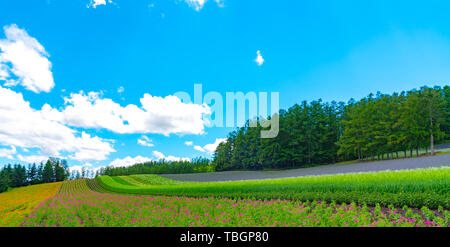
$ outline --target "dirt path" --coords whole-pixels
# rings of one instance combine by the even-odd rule
[[[349,164],[336,164],[305,168],[295,169],[280,171],[232,171],[208,173],[186,174],[167,174],[162,176],[173,179],[185,181],[223,181],[242,180],[263,179],[276,178],[295,177],[313,175],[319,175],[345,173],[391,170],[396,170],[422,168],[448,166],[450,166],[450,154],[428,157],[424,157],[392,160],[368,162],[364,162]]]

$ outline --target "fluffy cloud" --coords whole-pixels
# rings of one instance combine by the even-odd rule
[[[72,159],[80,161],[106,160],[108,155],[112,152],[116,152],[111,146],[111,144],[98,137],[91,137],[88,133],[82,132],[80,137],[76,138],[77,143],[76,144],[78,151],[73,155],[68,156]]]
[[[180,157],[170,156],[172,155],[166,156],[162,153],[158,151],[153,151],[153,156],[157,158],[157,160],[175,161],[190,161],[190,159],[186,157],[182,158]]]
[[[186,141],[185,144],[187,146],[192,146],[193,144],[193,142],[191,141]]]
[[[37,148],[41,151],[43,155],[56,157],[60,156],[60,152],[64,152],[73,153],[70,158],[81,161],[94,160],[104,160],[111,152],[115,152],[111,144],[98,137],[92,137],[88,134],[84,132],[80,134],[76,131],[62,124],[47,117],[48,113],[46,110],[36,110],[30,107],[30,103],[24,100],[22,94],[0,86],[0,145],[4,145],[25,148]]]
[[[49,55],[41,44],[34,38],[28,35],[26,31],[17,27],[17,25],[13,24],[12,25],[3,27],[7,39],[0,40],[0,81],[4,81],[4,86],[10,87],[19,84],[36,93],[43,92],[49,92],[54,86],[53,73],[52,75],[51,68],[52,64],[48,59]]]
[[[49,106],[45,105],[42,110],[47,118],[65,124],[76,127],[89,128],[103,128],[120,134],[129,133],[152,133],[168,135],[172,133],[179,134],[204,134],[204,127],[207,123],[203,117],[211,112],[209,107],[205,105],[190,104],[184,103],[176,96],[168,96],[164,98],[146,94],[140,99],[141,107],[131,104],[124,107],[110,99],[106,99],[101,98],[99,93],[91,92],[87,94],[81,92],[77,94],[71,94],[69,98],[65,98],[66,104],[65,109],[60,111]]]
[[[257,66],[261,66],[264,62],[264,59],[261,54],[260,50],[258,50],[257,52],[257,56],[255,60],[255,62],[259,65]]]
[[[217,148],[217,146],[221,143],[226,142],[227,138],[217,138],[214,143],[208,144],[202,147],[197,145],[193,148],[201,152],[206,152],[210,154],[213,154]]]
[[[18,156],[17,154],[17,159],[24,162],[29,163],[42,163],[46,162],[49,158],[48,156],[34,155],[27,156],[23,156],[19,154]]]
[[[133,158],[129,156],[123,159],[116,159],[109,164],[109,166],[114,167],[126,167],[131,166],[135,164],[147,162],[153,160],[151,159],[146,157],[138,156]]]
[[[113,3],[112,0],[91,0],[88,6],[87,6],[88,8],[91,7],[95,8],[100,5],[106,5],[108,2],[109,4]]]
[[[137,141],[138,143],[139,144],[143,146],[149,147],[153,147],[155,145],[152,142],[152,140],[148,138],[148,137],[144,135],[145,136],[143,136]]]
[[[0,157],[5,157],[9,159],[13,159],[13,155],[17,153],[16,148],[13,146],[11,146],[11,149],[8,149],[4,148],[0,149]]]
[[[223,143],[227,141],[227,138],[220,138],[216,139],[214,143],[205,145],[203,148],[208,152],[212,154],[213,153],[216,151],[217,147],[220,143]]]

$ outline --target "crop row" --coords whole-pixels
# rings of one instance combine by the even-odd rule
[[[132,226],[448,226],[450,216],[448,211],[441,210],[437,213],[424,207],[420,212],[414,211],[406,207],[402,209],[388,208],[383,208],[378,205],[374,207],[368,207],[364,205],[327,203],[319,201],[304,202],[285,200],[255,200],[247,199],[235,200],[224,198],[207,197],[202,198],[167,196],[138,196],[101,193],[92,189],[106,191],[94,180],[75,180],[64,182],[59,192],[25,219],[22,226]]]
[[[234,199],[248,198],[261,200],[282,199],[306,201],[320,200],[329,202],[334,201],[339,202],[365,204],[374,206],[378,203],[385,206],[392,205],[399,207],[406,205],[417,208],[424,206],[431,208],[450,208],[450,168],[444,167],[442,168],[434,168],[410,170],[331,175],[278,179],[222,182],[168,182],[169,179],[153,175],[140,175],[140,181],[133,177],[116,177],[102,176],[97,178],[102,187],[110,191],[129,194],[150,195],[163,195],[205,197],[213,196],[218,197],[226,197]],[[160,180],[153,183],[152,180]]]

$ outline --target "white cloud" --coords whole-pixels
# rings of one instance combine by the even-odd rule
[[[218,7],[223,8],[225,6],[224,1],[225,0],[215,0],[216,4],[217,2]]]
[[[109,4],[113,3],[112,0],[91,0],[88,6],[87,6],[88,8],[91,7],[95,8],[100,5],[106,5],[108,2]]]
[[[5,149],[7,148],[0,149],[0,157],[5,157],[9,159],[13,159],[13,155],[17,153],[16,148],[13,146],[11,146],[11,149]]]
[[[217,147],[219,144],[227,141],[227,138],[217,138],[214,143],[210,144],[208,144],[202,147],[197,145],[198,146],[194,146],[194,150],[195,149],[201,152],[206,152],[210,154],[213,154],[217,148]]]
[[[52,64],[48,59],[49,55],[41,44],[34,38],[28,35],[26,31],[17,27],[17,25],[13,24],[3,28],[7,38],[0,40],[0,81],[4,81],[4,86],[12,87],[19,84],[23,86],[27,89],[36,93],[43,92],[50,92],[54,85],[53,75],[51,71]]]
[[[153,141],[146,136],[144,134],[140,139],[139,138],[137,142],[139,142],[137,143],[143,146],[149,147],[153,147],[155,145],[151,142]]]
[[[193,144],[193,142],[191,141],[186,141],[185,144],[187,146],[192,146]]]
[[[30,103],[24,100],[22,94],[0,86],[0,145],[4,145],[25,148],[37,148],[41,151],[43,155],[58,157],[61,152],[67,152],[72,154],[70,158],[81,161],[94,160],[104,160],[110,153],[115,151],[110,143],[98,137],[92,137],[88,134],[84,132],[80,134],[76,131],[60,123],[49,118],[49,112],[50,106],[46,104],[41,111],[31,108]]]
[[[34,155],[27,156],[23,156],[19,154],[18,156],[17,154],[17,159],[24,162],[31,163],[45,163],[49,158],[48,156]]]
[[[110,99],[104,99],[100,97],[99,93],[91,92],[87,94],[81,92],[77,94],[71,94],[69,98],[65,98],[66,106],[61,112],[47,105],[43,109],[44,115],[49,119],[75,127],[90,128],[103,128],[118,133],[142,133],[140,134],[152,133],[168,135],[172,133],[179,134],[203,134],[207,121],[204,116],[211,113],[210,108],[206,105],[189,104],[183,103],[177,96],[167,96],[164,98],[146,94],[140,99],[141,107],[131,104],[124,107]]]
[[[116,152],[111,146],[111,144],[98,137],[92,137],[88,134],[83,131],[81,134],[81,137],[76,138],[77,142],[76,144],[78,151],[74,155],[68,156],[72,159],[80,161],[106,160],[108,155],[112,152]]]
[[[153,160],[151,159],[146,157],[138,156],[133,158],[129,156],[123,159],[116,159],[109,164],[109,166],[114,167],[126,167],[131,166],[135,164],[147,162]]]
[[[197,11],[198,11],[203,8],[204,4],[205,4],[206,0],[185,0],[185,1],[189,6],[193,8]]]
[[[70,172],[77,172],[75,171],[81,172],[83,167],[86,169],[83,165],[77,165],[73,166],[70,166],[69,169]]]
[[[195,9],[196,11],[200,11],[203,7],[207,1],[208,0],[184,0],[190,7]],[[218,6],[219,7],[224,7],[224,0],[214,0]]]
[[[211,154],[215,152],[217,148],[217,146],[221,143],[223,143],[227,141],[227,138],[221,138],[216,139],[214,143],[205,145],[203,148],[208,152]]]
[[[119,94],[124,92],[124,88],[125,87],[121,86],[117,89],[117,91]]]
[[[94,166],[90,163],[88,162],[84,164],[84,167],[90,167]]]
[[[153,151],[153,156],[157,158],[157,160],[175,161],[190,161],[190,159],[186,157],[182,158],[180,157],[170,156],[172,155],[166,156],[162,153],[158,151]]]
[[[260,50],[258,50],[257,52],[257,56],[255,60],[255,62],[259,65],[257,66],[261,66],[264,62],[264,59],[261,54]]]
[[[194,149],[200,151],[201,152],[205,152],[205,150],[200,146],[196,145],[195,147],[194,145]]]

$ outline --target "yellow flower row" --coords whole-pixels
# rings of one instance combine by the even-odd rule
[[[34,209],[43,201],[48,198],[53,196],[58,190],[60,188],[61,182],[57,182],[55,183],[51,183],[35,185],[17,188],[15,188],[8,192],[0,193],[0,227],[9,226],[19,226],[22,221],[28,216],[30,212]]]

